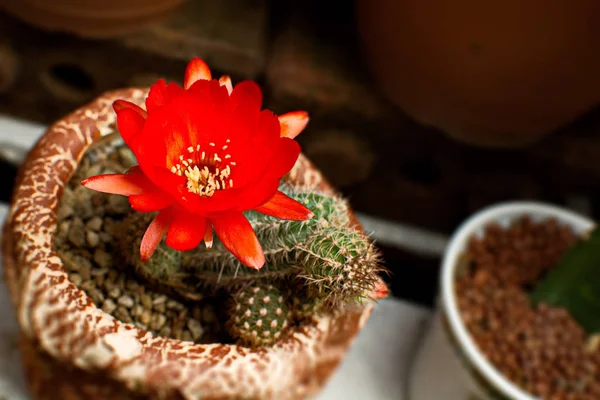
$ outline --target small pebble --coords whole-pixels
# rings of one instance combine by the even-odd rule
[[[103,276],[108,275],[109,269],[107,268],[93,268],[91,271],[91,275],[94,276]]]
[[[149,325],[152,319],[152,314],[148,309],[144,309],[140,317],[140,322],[147,326]]]
[[[131,296],[127,295],[122,295],[124,296],[119,297],[117,302],[118,304],[127,308],[132,308],[134,305],[135,304],[133,299]]]
[[[167,309],[181,311],[185,309],[185,306],[179,302],[174,300],[168,300],[166,303],[166,307]]]
[[[167,296],[163,295],[158,295],[152,302],[153,305],[159,305],[165,303],[167,300]]]
[[[104,294],[100,290],[96,288],[92,288],[92,289],[87,291],[88,294],[95,304],[98,305],[102,304],[105,298]]]
[[[152,329],[157,331],[161,329],[165,324],[167,320],[166,316],[162,314],[154,314],[152,320],[151,325]]]
[[[108,233],[106,232],[101,232],[99,234],[100,236],[100,240],[104,243],[110,243],[114,241],[114,237]]]
[[[102,228],[103,222],[102,218],[96,215],[86,222],[86,228],[92,231],[96,232],[100,232],[101,228]]]
[[[194,340],[192,335],[189,331],[185,330],[182,334],[181,336],[181,340],[191,342],[195,341]]]
[[[84,278],[84,282],[80,285],[80,288],[88,292],[96,288],[96,285],[94,281],[90,280],[85,280]]]
[[[70,230],[68,235],[68,239],[71,244],[76,247],[84,247],[86,242],[85,236],[85,229],[83,221],[80,218],[76,217],[71,221]]]
[[[107,213],[112,214],[126,214],[130,209],[130,205],[127,199],[127,197],[115,195],[108,196],[108,201],[105,207]]]
[[[74,214],[74,210],[72,206],[70,204],[61,202],[61,205],[58,212],[57,217],[59,220],[63,220],[70,217]]]
[[[113,260],[111,255],[107,252],[99,248],[97,248],[94,253],[94,262],[104,269],[108,269],[112,267],[113,265]]]
[[[112,299],[106,299],[102,304],[102,310],[106,312],[107,313],[112,314],[117,308],[117,306]]]
[[[97,275],[93,277],[93,279],[98,287],[103,287],[105,282],[105,275]]]
[[[118,299],[121,295],[121,290],[118,288],[120,287],[112,286],[108,291],[108,296],[114,299]]]
[[[122,321],[126,323],[130,323],[133,321],[129,313],[125,307],[119,306],[115,312],[114,316]]]
[[[55,243],[57,247],[61,247],[66,243],[69,233],[71,224],[71,220],[64,220],[59,223],[57,233],[55,237]]]
[[[76,273],[73,273],[69,275],[70,280],[77,286],[80,286],[82,282],[82,276]]]
[[[187,323],[187,327],[189,330],[192,336],[192,340],[195,341],[199,339],[202,335],[203,333],[203,329],[201,323],[197,320],[193,319],[189,319]]]
[[[141,317],[142,313],[144,312],[144,308],[139,304],[135,304],[132,309],[132,313],[131,311],[132,316],[136,317],[137,318]]]
[[[168,326],[164,326],[159,332],[159,336],[168,337],[173,337],[171,328]]]
[[[142,304],[145,309],[150,310],[152,309],[152,305],[153,305],[151,296],[148,294],[142,294],[140,298]]]
[[[82,186],[79,186],[73,191],[75,198],[73,205],[75,215],[79,218],[84,220],[88,220],[94,216],[95,212],[93,205],[91,201],[91,197],[92,191]]]
[[[99,234],[93,231],[89,230],[86,233],[86,240],[89,247],[94,248],[95,248],[99,245],[100,241]]]

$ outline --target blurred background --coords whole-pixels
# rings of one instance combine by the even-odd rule
[[[414,240],[417,236],[433,246],[442,242],[470,213],[502,200],[534,199],[563,205],[596,218],[600,212],[600,88],[600,3],[596,0],[506,2],[358,0],[354,1],[180,0],[3,0],[0,12],[0,114],[47,125],[107,90],[130,86],[148,86],[160,77],[179,82],[190,58],[203,57],[216,75],[231,74],[234,83],[244,79],[256,79],[264,89],[265,106],[278,113],[304,108],[311,114],[311,123],[299,139],[305,153],[360,213],[400,228],[398,240],[380,240],[394,296],[432,307],[437,289],[439,251],[419,247]],[[0,164],[1,200],[8,201],[16,168],[4,162]]]

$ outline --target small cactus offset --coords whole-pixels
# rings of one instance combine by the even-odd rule
[[[290,294],[271,283],[257,282],[252,284],[247,284],[232,293],[231,304],[229,310],[229,320],[226,326],[229,333],[239,344],[251,347],[269,346],[283,337],[289,327],[292,314],[289,303],[290,299]]]

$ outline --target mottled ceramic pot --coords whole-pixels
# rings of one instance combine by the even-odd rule
[[[3,253],[6,278],[22,332],[22,347],[27,374],[32,394],[38,399],[135,399],[140,398],[163,399],[299,399],[311,396],[321,388],[338,365],[353,339],[367,320],[373,307],[373,302],[350,307],[340,314],[314,318],[313,324],[297,330],[288,338],[271,348],[254,350],[233,345],[214,344],[202,345],[156,336],[131,324],[123,323],[95,306],[90,298],[69,279],[61,260],[51,246],[56,230],[58,204],[64,187],[74,172],[80,159],[90,144],[113,129],[116,118],[110,105],[119,97],[142,105],[147,92],[141,89],[128,89],[108,93],[51,126],[29,154],[19,171],[9,216],[4,227]],[[288,177],[293,181],[331,188],[309,161],[302,156]]]

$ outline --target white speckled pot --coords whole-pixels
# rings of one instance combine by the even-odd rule
[[[38,399],[66,400],[115,399],[300,399],[312,396],[322,387],[339,363],[354,338],[368,319],[374,302],[349,307],[339,314],[314,317],[313,324],[297,330],[290,337],[267,349],[252,349],[222,344],[202,345],[156,336],[133,325],[121,322],[95,306],[85,293],[70,281],[61,260],[51,246],[56,232],[57,209],[64,185],[68,182],[84,152],[93,141],[110,132],[116,120],[111,105],[116,98],[127,99],[138,104],[142,104],[147,92],[142,89],[127,89],[108,93],[52,125],[32,150],[20,169],[10,211],[3,233],[3,253],[6,278],[22,332],[22,351],[31,393]],[[302,156],[288,177],[292,181],[317,185],[326,189],[333,190],[307,159]]]
[[[535,202],[511,202],[493,206],[482,210],[471,217],[460,227],[452,237],[443,259],[440,281],[441,287],[440,301],[441,306],[435,316],[422,344],[413,366],[409,384],[409,400],[431,400],[435,399],[454,400],[481,400],[485,399],[508,400],[536,400],[534,396],[525,392],[504,377],[485,357],[477,348],[461,318],[455,293],[455,278],[461,255],[464,251],[470,238],[474,235],[482,235],[485,226],[493,221],[507,227],[513,220],[523,216],[530,216],[534,221],[555,218],[559,223],[571,226],[575,232],[582,234],[590,230],[594,224],[591,220],[568,210],[554,206]]]

